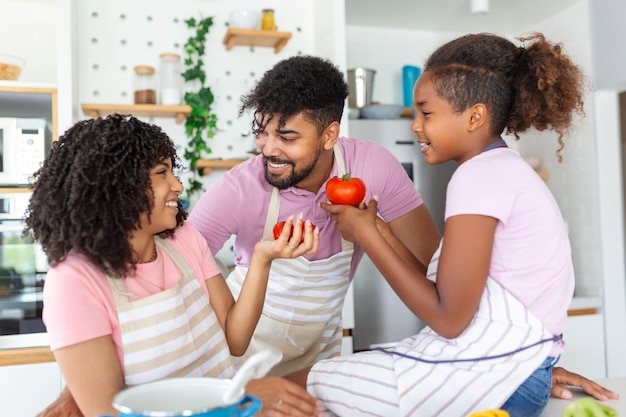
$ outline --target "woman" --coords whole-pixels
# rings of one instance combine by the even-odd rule
[[[173,142],[160,128],[127,116],[113,115],[106,118],[78,122],[60,138],[34,177],[33,192],[26,219],[27,226],[44,249],[51,267],[46,278],[43,315],[53,352],[68,386],[82,413],[87,416],[117,413],[112,406],[113,396],[126,386],[177,376],[231,377],[234,373],[230,355],[240,356],[246,351],[262,309],[270,265],[273,259],[295,257],[316,253],[320,235],[313,230],[310,221],[292,217],[278,239],[258,242],[254,248],[253,259],[240,298],[234,300],[202,236],[190,225],[184,222],[187,216],[178,199],[184,188],[173,171],[180,168]],[[295,389],[295,395],[305,411],[302,415],[316,415],[316,400]],[[274,396],[270,391],[260,391],[261,396]],[[295,225],[293,236],[288,235]]]

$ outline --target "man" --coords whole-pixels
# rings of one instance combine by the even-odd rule
[[[250,109],[254,115],[252,126],[261,154],[230,170],[196,202],[188,220],[205,236],[213,253],[217,253],[231,236],[235,235],[236,268],[227,280],[234,296],[238,296],[255,241],[271,237],[273,224],[293,214],[312,220],[320,232],[320,245],[316,255],[272,264],[263,314],[245,358],[260,349],[273,349],[283,355],[281,363],[274,367],[270,374],[282,375],[310,365],[317,360],[338,355],[342,336],[341,313],[346,289],[362,256],[362,250],[344,241],[326,212],[319,207],[319,202],[326,201],[325,184],[332,177],[347,173],[364,181],[367,188],[366,201],[373,195],[380,196],[379,213],[423,265],[428,264],[441,238],[426,207],[400,163],[385,149],[371,142],[339,137],[339,125],[348,92],[342,73],[329,61],[309,56],[297,56],[282,61],[266,72],[255,88],[243,99],[240,115]],[[554,368],[552,395],[562,398],[571,398],[571,393],[564,385],[578,386],[598,399],[616,398],[616,394],[583,377],[560,368]],[[70,394],[66,389],[59,398],[38,417],[80,416]],[[287,386],[273,413],[295,414],[295,408],[287,409]]]
[[[227,280],[235,296],[239,293],[250,257],[252,244],[270,236],[273,225],[291,215],[303,214],[305,218],[311,219],[320,232],[320,247],[317,255],[301,257],[292,262],[282,262],[272,269],[263,315],[256,329],[253,341],[246,355],[261,349],[274,349],[283,355],[282,362],[272,370],[272,374],[281,375],[310,365],[318,359],[339,355],[342,335],[341,314],[345,294],[363,251],[343,239],[328,215],[318,204],[326,201],[325,185],[329,178],[347,173],[364,181],[368,196],[380,195],[380,213],[394,232],[418,258],[423,265],[428,263],[438,244],[440,236],[427,209],[401,164],[384,148],[374,143],[348,138],[339,138],[340,121],[348,92],[342,73],[327,61],[314,57],[298,56],[282,61],[266,73],[252,92],[243,98],[241,111],[254,110],[253,131],[262,154],[232,169],[204,194],[192,209],[189,220],[207,240],[212,251],[216,253],[231,236],[235,235],[236,268]]]

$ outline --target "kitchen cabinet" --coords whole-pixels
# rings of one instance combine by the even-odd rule
[[[115,113],[124,114],[130,114],[136,117],[174,117],[177,123],[182,123],[191,112],[191,107],[187,105],[165,105],[143,104],[132,104],[130,105],[120,104],[83,103],[82,102],[81,107],[84,114],[90,117],[95,118],[108,115]]]
[[[273,47],[275,52],[278,53],[284,48],[291,36],[291,32],[286,32],[263,30],[256,30],[229,28],[224,37],[223,42],[227,50],[230,51],[233,46],[269,47]]]
[[[570,307],[564,333],[565,349],[557,365],[591,379],[607,378],[604,320],[603,315],[597,307],[601,305],[600,299],[582,297],[584,298],[574,298]]]
[[[2,415],[16,417],[26,417],[35,416],[56,399],[61,392],[64,384],[59,367],[56,362],[47,362],[22,365],[0,366],[0,390],[3,394],[1,403]]]

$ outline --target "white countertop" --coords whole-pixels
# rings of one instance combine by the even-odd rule
[[[594,380],[599,384],[619,394],[621,399],[615,400],[610,400],[603,402],[605,404],[617,410],[619,416],[626,416],[626,377],[619,378],[612,378],[600,379]],[[574,388],[570,388],[574,394],[574,398],[571,400],[563,400],[554,398],[550,398],[549,402],[540,417],[561,417],[564,410],[569,404],[576,400],[588,396],[583,392]]]
[[[30,334],[4,335],[0,337],[0,350],[9,349],[33,348],[36,347],[45,347],[49,346],[49,341],[47,333],[32,333]]]
[[[570,304],[570,310],[579,309],[598,308],[598,309],[602,308],[602,297],[579,296],[575,296]]]

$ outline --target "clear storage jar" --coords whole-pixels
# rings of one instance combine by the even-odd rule
[[[180,105],[182,100],[182,82],[183,80],[181,72],[180,56],[175,53],[163,53],[160,55],[159,78],[159,82],[160,104],[165,105]]]
[[[145,65],[134,66],[135,75],[134,80],[134,104],[156,104],[156,91],[155,70],[153,67]]]

